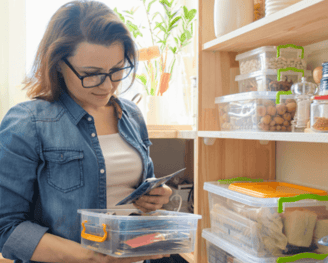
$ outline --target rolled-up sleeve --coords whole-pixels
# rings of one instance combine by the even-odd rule
[[[35,197],[35,190],[37,187],[37,169],[39,161],[39,143],[37,134],[36,123],[32,113],[22,103],[10,109],[2,121],[0,127],[0,250],[5,258],[16,260],[29,261],[32,255],[41,238],[48,229],[33,222],[33,200]]]

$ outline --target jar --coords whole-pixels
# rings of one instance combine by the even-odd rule
[[[294,119],[292,122],[292,131],[295,132],[304,132],[305,129],[310,119],[311,99],[313,95],[317,94],[318,90],[318,89],[317,85],[313,83],[307,82],[305,77],[302,77],[302,81],[292,85],[291,90],[292,92],[295,96],[297,105],[297,108]]]
[[[328,62],[324,62],[323,64],[322,62],[322,78],[320,82],[320,95],[328,95]]]
[[[253,20],[254,0],[215,0],[214,9],[214,28],[216,37],[219,37],[230,32],[248,24],[254,21]]]
[[[312,104],[311,105],[311,129],[316,132],[328,132],[328,95],[325,95],[321,96],[315,96]]]

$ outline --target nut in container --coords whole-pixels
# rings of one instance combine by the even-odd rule
[[[279,104],[276,103],[277,92],[245,92],[216,98],[214,103],[218,104],[220,123],[222,131],[273,131],[291,131],[291,122],[294,117],[296,109],[296,103],[293,96],[281,96]]]

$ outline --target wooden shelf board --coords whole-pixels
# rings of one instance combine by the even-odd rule
[[[214,138],[237,139],[255,140],[266,141],[278,141],[299,142],[322,143],[328,143],[328,133],[302,133],[280,132],[251,132],[243,131],[245,132],[229,131],[198,131],[198,136],[204,138]]]
[[[304,46],[328,39],[328,11],[328,0],[302,0],[302,1],[268,16],[247,25],[220,37],[206,43],[202,46],[204,51],[219,51],[242,52],[262,46],[271,45],[293,44],[297,45]]]
[[[186,130],[188,131],[172,130],[148,130],[149,138],[152,139],[168,139],[172,138],[181,139],[196,139],[197,133],[196,131],[192,131]]]

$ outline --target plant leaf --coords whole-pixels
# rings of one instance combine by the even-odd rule
[[[142,84],[146,86],[147,84],[147,78],[145,74],[139,74],[141,75],[137,74],[136,73],[136,78],[140,80]]]
[[[151,1],[148,5],[147,9],[147,13],[151,12],[150,11],[151,5],[155,2],[157,1],[155,0]]]
[[[171,31],[172,30],[174,25],[181,19],[181,16],[179,16],[175,18],[174,19],[169,25],[169,30],[167,31]]]
[[[189,21],[193,20],[197,12],[197,10],[195,9],[193,9],[189,11],[187,18]]]

